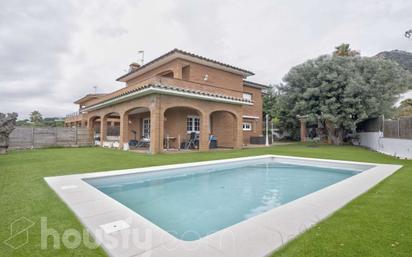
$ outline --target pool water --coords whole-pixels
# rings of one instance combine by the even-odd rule
[[[121,203],[181,240],[193,241],[294,200],[350,177],[360,172],[360,170],[340,169],[300,165],[278,162],[273,158],[264,159],[177,169],[147,173],[140,173],[98,178],[86,179],[86,182],[97,188],[102,192]]]

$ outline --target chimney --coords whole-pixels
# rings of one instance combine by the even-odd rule
[[[129,67],[129,72],[131,72],[137,70],[140,66],[138,63],[134,62],[130,64]]]

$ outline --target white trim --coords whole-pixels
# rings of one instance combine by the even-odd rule
[[[243,115],[242,118],[247,119],[260,119],[260,117],[256,116],[251,116]]]
[[[265,89],[268,89],[273,87],[271,86],[262,84],[246,80],[243,81],[243,86],[245,86],[254,88],[263,89],[261,90]]]
[[[197,115],[187,115],[186,120],[186,130],[187,134],[189,134],[193,132],[200,133],[200,117]],[[189,118],[192,119],[192,129],[191,131],[187,130],[187,121]],[[194,130],[193,129],[195,128],[194,123],[195,119],[198,119],[199,121],[199,129],[198,131]]]
[[[173,95],[196,99],[207,100],[217,102],[221,102],[233,104],[246,105],[252,105],[254,104],[238,100],[221,98],[217,97],[186,92],[177,91],[169,89],[161,88],[155,88],[151,87],[145,89],[122,96],[112,99],[106,101],[83,109],[82,108],[82,112],[95,110],[131,99],[141,97],[149,94],[156,93],[169,95]]]
[[[242,126],[243,131],[252,131],[252,123],[250,122],[244,122],[243,121]],[[247,127],[249,128],[245,128],[245,125],[249,126]]]
[[[328,217],[354,199],[370,189],[402,167],[398,165],[393,165],[317,159],[298,157],[271,155],[258,156],[192,163],[168,165],[153,167],[81,174],[45,178],[46,182],[67,205],[102,246],[112,257],[129,256],[141,256],[146,255],[154,257],[172,256],[216,256],[259,257],[268,255],[319,222]],[[363,170],[358,174],[300,198],[221,230],[195,241],[190,242],[179,240],[119,202],[113,199],[87,183],[83,179],[138,173],[157,172],[167,172],[172,169],[190,167],[195,171],[198,166],[220,164],[248,160],[264,159],[265,158],[272,158],[280,162],[334,168],[357,170]],[[103,232],[100,225],[120,220],[125,220],[131,227],[123,230],[124,233],[111,233],[118,240],[117,248],[113,248],[113,238],[101,237]],[[138,245],[128,244],[127,249],[121,247],[126,239],[121,235],[128,235],[134,231],[147,231],[151,231],[148,245],[140,240]],[[62,190],[61,186],[76,185],[75,189]]]

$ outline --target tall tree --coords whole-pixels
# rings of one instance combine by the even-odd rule
[[[41,123],[43,120],[42,114],[38,111],[36,110],[30,113],[30,121],[36,124],[39,123]]]
[[[277,88],[277,86],[272,86],[272,89],[265,94],[263,98],[263,112],[264,116],[267,114],[269,114],[272,118],[276,116],[277,116],[276,113],[278,109],[278,98],[279,94],[278,91],[273,90]]]
[[[272,86],[272,90],[268,91],[263,98],[263,111],[264,117],[267,113],[271,118],[272,122],[275,126],[278,126],[279,122],[279,112],[280,108],[279,103],[279,93],[276,88],[278,87],[276,86]]]
[[[335,50],[333,53],[334,56],[346,57],[350,57],[359,56],[360,54],[358,51],[354,50],[351,49],[349,44],[343,43],[342,44],[336,47],[335,46]]]
[[[355,57],[348,56],[342,57],[336,54],[332,56],[326,55],[306,62],[291,69],[284,78],[285,84],[280,88],[283,98],[280,102],[283,106],[283,114],[282,119],[291,126],[296,126],[296,115],[307,115],[310,122],[320,122],[327,130],[330,141],[335,144],[342,144],[345,133],[354,129],[357,123],[367,118],[387,113],[391,108],[401,92],[405,91],[411,80],[409,73],[404,71],[398,64],[388,60],[355,56]]]

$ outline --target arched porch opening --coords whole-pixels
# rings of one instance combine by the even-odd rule
[[[89,139],[90,139],[92,144],[96,145],[100,145],[100,133],[101,121],[101,117],[99,116],[93,116],[88,119],[87,124],[88,129],[89,133]]]
[[[112,112],[105,114],[101,119],[100,134],[101,142],[103,146],[106,146],[106,144],[110,144],[109,148],[110,147],[115,147],[119,144],[120,140],[120,114],[117,112]]]
[[[242,137],[239,134],[238,121],[238,117],[234,113],[227,111],[221,110],[211,112],[210,117],[210,131],[211,135],[210,139],[211,143],[210,144],[211,148],[237,148],[239,145],[239,137]]]
[[[192,107],[184,106],[176,106],[168,108],[164,112],[164,116],[163,133],[162,137],[163,141],[163,149],[171,151],[176,150],[196,150],[200,148],[200,139],[201,133],[208,133],[208,131],[204,132],[202,129],[201,125],[204,121],[202,115],[200,111]]]
[[[134,149],[141,150],[150,148],[151,138],[151,118],[150,109],[146,107],[135,107],[125,112],[123,120],[124,120],[121,125],[122,136],[123,140],[122,139],[123,144],[128,144],[129,149]]]

